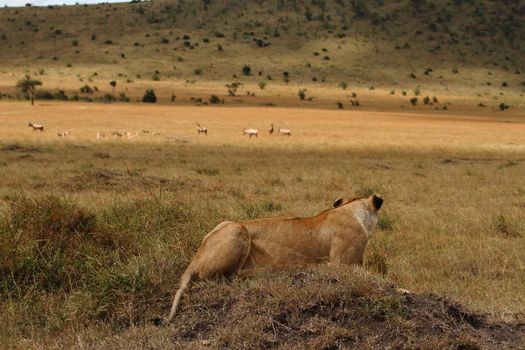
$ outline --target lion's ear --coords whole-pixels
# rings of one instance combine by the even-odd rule
[[[380,209],[383,203],[383,199],[375,195],[373,195],[372,202],[374,206],[375,209],[378,210]]]
[[[343,204],[343,199],[341,198],[337,198],[333,203],[333,207],[336,208]]]

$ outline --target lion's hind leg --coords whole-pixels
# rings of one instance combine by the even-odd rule
[[[198,274],[200,278],[209,278],[223,276],[227,277],[238,273],[242,267],[249,254],[251,241],[248,231],[243,225],[231,222],[207,237],[207,238],[197,253],[196,258],[195,270]]]
[[[188,267],[181,278],[180,287],[175,296],[168,320],[169,323],[176,314],[180,301],[185,290],[189,288],[190,283],[193,277],[197,276],[202,279],[224,276],[231,276],[237,274],[241,269],[245,261],[249,254],[251,241],[248,231],[243,225],[232,222],[225,222],[218,225],[213,231],[206,235],[204,239]]]

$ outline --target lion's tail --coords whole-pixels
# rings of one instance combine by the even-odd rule
[[[192,279],[195,274],[195,272],[192,266],[192,264],[190,264],[182,276],[180,284],[180,287],[176,293],[174,299],[168,319],[168,323],[171,322],[175,315],[177,311],[177,309],[181,299],[184,292],[189,286],[190,283]]]

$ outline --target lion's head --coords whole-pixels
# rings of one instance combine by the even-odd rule
[[[370,237],[378,221],[378,212],[382,206],[383,202],[382,198],[375,194],[369,195],[371,196],[360,198],[355,198],[345,201],[341,198],[336,199],[333,203],[335,209],[340,207],[351,211],[353,216],[365,229]]]

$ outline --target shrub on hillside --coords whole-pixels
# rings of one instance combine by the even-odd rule
[[[116,101],[116,97],[112,94],[107,93],[109,94],[104,94],[101,99],[104,103],[111,103]]]
[[[79,89],[81,93],[83,93],[92,94],[94,91],[95,90],[88,85],[85,85],[83,86]]]
[[[511,107],[503,102],[501,102],[498,106],[498,109],[499,107],[500,111],[504,111],[509,108]]]
[[[210,104],[219,104],[223,102],[219,97],[215,95],[211,95],[209,99]]]
[[[283,74],[283,79],[285,83],[288,83],[290,78],[289,77],[289,73],[288,71],[284,71]]]
[[[249,76],[251,73],[251,67],[247,66],[249,65],[244,65],[242,69],[244,75]]]
[[[155,94],[153,89],[148,89],[143,96],[142,101],[142,102],[147,103],[155,103],[157,102],[157,98]]]

